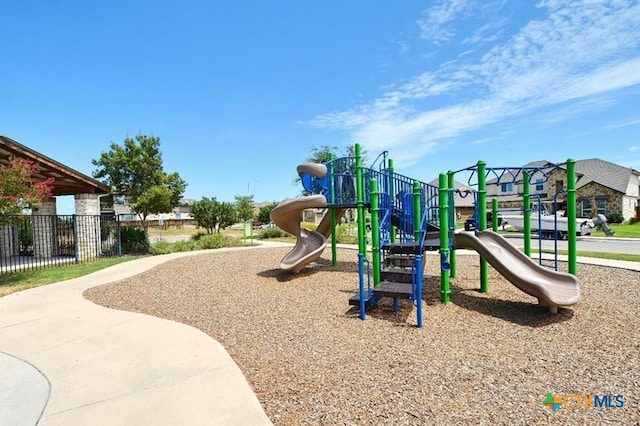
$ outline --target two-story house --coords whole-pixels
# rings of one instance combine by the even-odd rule
[[[635,216],[635,209],[640,203],[639,171],[596,158],[576,161],[577,214],[581,217],[592,217],[601,213],[606,215],[612,212],[620,212],[626,221]],[[534,209],[538,200],[552,210],[566,210],[566,192],[567,186],[566,165],[556,165],[546,160],[530,162],[524,166],[531,170],[530,191]],[[498,197],[500,209],[522,208],[523,180],[520,169],[514,169],[487,181],[487,198]]]

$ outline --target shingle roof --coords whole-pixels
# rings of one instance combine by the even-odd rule
[[[577,189],[593,182],[610,188],[622,193],[626,193],[628,188],[629,180],[631,173],[640,176],[639,171],[596,158],[590,158],[592,159],[576,160]],[[524,167],[531,168],[544,168],[553,166],[553,163],[545,160],[538,160],[527,163]],[[495,184],[498,180],[494,178],[486,182]],[[558,166],[565,170],[567,165]]]
[[[615,164],[610,162],[595,158],[580,160],[576,161],[576,173],[583,175],[578,178],[576,187],[580,188],[592,182],[608,187],[622,193],[626,193],[628,188],[630,176],[633,174],[640,177],[640,173],[636,170]]]

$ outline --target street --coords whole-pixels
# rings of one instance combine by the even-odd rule
[[[611,237],[577,237],[577,251],[587,251],[609,253],[636,254],[640,255],[640,239],[626,239]],[[531,237],[531,249],[540,249],[540,241],[543,249],[549,249],[553,250],[555,242],[552,240],[539,240],[534,236]],[[519,248],[524,246],[524,239],[520,236],[502,235]],[[558,240],[557,244],[558,250],[568,250],[568,241]]]

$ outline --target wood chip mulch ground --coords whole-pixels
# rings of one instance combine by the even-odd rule
[[[277,425],[319,424],[326,425],[420,424],[519,425],[548,424],[640,424],[640,272],[579,264],[583,301],[554,315],[491,269],[490,293],[479,293],[479,258],[474,255],[458,256],[458,276],[452,280],[451,304],[440,304],[438,256],[427,256],[423,329],[416,328],[415,307],[403,300],[399,313],[393,313],[389,299],[370,311],[365,322],[347,302],[357,288],[357,252],[345,249],[338,250],[338,265],[332,268],[329,249],[317,263],[294,276],[277,269],[288,248],[266,248],[262,249],[215,252],[175,260],[124,281],[87,290],[84,296],[96,303],[113,308],[144,313],[185,323],[200,329],[222,343],[245,374],[271,420]],[[568,395],[613,396],[611,405],[620,405],[614,397],[621,394],[624,404],[621,408],[577,407],[575,396],[555,412],[543,404],[548,392],[557,398]]]

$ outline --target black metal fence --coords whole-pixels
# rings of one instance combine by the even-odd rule
[[[21,215],[10,217],[0,223],[0,276],[25,270],[32,270],[68,264],[94,261],[103,258],[121,256],[120,224],[116,216],[109,215]]]

